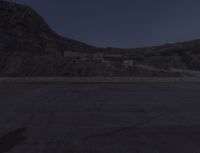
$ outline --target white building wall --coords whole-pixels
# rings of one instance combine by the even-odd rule
[[[124,60],[123,62],[124,66],[129,67],[133,67],[134,65],[134,64],[133,60]]]

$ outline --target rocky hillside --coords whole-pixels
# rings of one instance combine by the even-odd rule
[[[33,9],[29,7],[24,5],[20,5],[13,2],[9,2],[4,0],[0,0],[0,75],[11,75],[15,76],[17,74],[26,73],[23,75],[34,74],[40,74],[40,70],[45,73],[44,69],[48,67],[52,66],[51,69],[55,69],[53,73],[52,70],[45,70],[49,73],[46,72],[47,76],[50,73],[56,74],[58,70],[56,70],[58,65],[62,65],[63,59],[63,50],[86,51],[96,51],[96,48],[80,42],[62,37],[56,34],[48,25],[39,14],[36,13]]]
[[[63,38],[59,36],[51,30],[47,24],[40,15],[39,15],[33,10],[27,6],[21,5],[11,2],[1,0],[0,3],[0,51],[4,50],[9,51],[20,51],[29,52],[37,54],[51,54],[57,56],[61,55],[63,50],[69,49],[78,50],[83,49],[87,49],[91,50],[96,49],[93,47],[74,40]]]
[[[143,48],[126,50],[129,57],[133,59],[138,63],[149,65],[153,66],[157,68],[161,68],[165,69],[176,68],[181,69],[200,70],[200,40],[195,40],[191,41],[181,43],[169,44],[168,44],[161,46]]]
[[[67,50],[92,53],[96,52],[100,52],[116,54],[122,54],[127,58],[132,59],[140,65],[145,65],[152,66],[156,68],[165,69],[175,68],[200,70],[200,40],[176,44],[169,44],[162,46],[143,48],[128,49],[112,48],[98,48],[70,39],[62,37],[56,34],[48,25],[39,14],[38,14],[31,8],[27,6],[18,4],[4,0],[0,0],[0,76],[64,76],[62,75],[71,76],[75,76],[79,74],[86,76],[90,75],[94,76],[98,75],[109,76],[115,75],[120,76],[162,76],[174,76],[178,75],[169,71],[165,73],[166,71],[153,72],[136,68],[130,70],[126,70],[118,66],[114,67],[105,67],[105,65],[95,63],[86,63],[70,64],[63,56],[63,51]]]

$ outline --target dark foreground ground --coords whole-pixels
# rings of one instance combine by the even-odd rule
[[[0,153],[97,153],[200,153],[200,83],[144,83],[122,84],[78,84],[56,83],[43,83],[32,84],[26,83],[0,83]]]

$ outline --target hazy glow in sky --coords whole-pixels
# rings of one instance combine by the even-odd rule
[[[16,0],[16,2],[27,4],[32,7],[41,14],[51,27],[55,31],[61,35],[67,37],[88,43],[94,45],[102,47],[112,46],[117,47],[138,47],[155,45],[188,40],[200,38],[200,1],[198,0],[58,0],[60,1],[52,0]]]

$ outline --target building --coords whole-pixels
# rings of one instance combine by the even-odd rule
[[[92,55],[92,59],[95,61],[99,62],[103,62],[104,58],[104,57],[103,53],[93,53]]]
[[[82,60],[86,60],[92,57],[90,54],[83,52],[69,51],[64,51],[64,57],[70,58],[74,58]]]
[[[134,61],[130,59],[124,59],[123,61],[123,65],[126,67],[133,67],[134,65]]]
[[[67,50],[65,51],[64,52],[64,57],[73,63],[77,63],[81,61],[91,61],[100,63],[109,64],[120,64],[125,66],[126,67],[133,67],[134,65],[134,61],[131,59],[125,57],[121,54],[106,54],[99,52],[95,53],[81,52]]]
[[[102,62],[104,57],[103,58],[103,53],[90,53],[84,52],[70,51],[64,51],[64,57],[73,59],[86,60],[91,60],[99,62]]]

